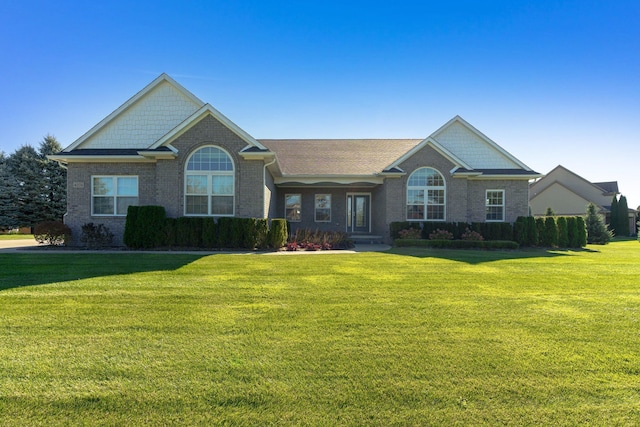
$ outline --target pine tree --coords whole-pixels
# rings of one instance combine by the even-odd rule
[[[621,195],[618,204],[618,213],[617,226],[619,230],[616,233],[616,235],[621,236],[630,236],[629,219],[628,204],[625,196]]]
[[[47,135],[41,143],[38,151],[29,145],[24,145],[7,158],[7,165],[11,174],[18,181],[18,191],[15,199],[17,208],[16,220],[19,226],[34,226],[38,223],[45,221],[61,221],[66,209],[66,171],[56,162],[47,159],[47,155],[61,151],[61,146],[53,136]]]
[[[618,222],[619,218],[619,209],[617,197],[618,196],[614,195],[611,203],[609,227],[614,234],[618,235],[618,230],[619,226]]]
[[[585,220],[587,233],[587,242],[593,244],[607,244],[613,236],[613,234],[607,227],[602,218],[598,213],[594,204],[590,203],[587,208],[587,215]]]
[[[66,211],[66,170],[58,163],[47,158],[46,156],[60,152],[62,147],[53,135],[46,135],[40,143],[38,154],[40,159],[43,178],[39,202],[41,209],[41,216],[42,220],[56,220],[61,221]]]
[[[6,230],[15,228],[19,226],[18,217],[18,211],[17,198],[19,190],[20,190],[18,182],[11,172],[7,163],[7,160],[1,152],[0,155],[0,230]]]

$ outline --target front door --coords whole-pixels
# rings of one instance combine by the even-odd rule
[[[347,194],[347,233],[370,233],[370,201],[371,197],[370,194]]]

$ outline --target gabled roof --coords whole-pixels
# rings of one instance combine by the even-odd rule
[[[417,145],[387,166],[386,170],[399,169],[401,164],[425,147],[430,146],[452,162],[455,166],[451,173],[468,176],[520,176],[524,178],[536,178],[541,176],[483,134],[463,119],[457,115]]]
[[[605,208],[609,205],[614,194],[617,194],[617,182],[597,183],[593,183],[561,165],[558,165],[542,178],[534,183],[530,187],[530,202],[544,194],[546,190],[551,188],[557,184],[596,205]]]
[[[174,140],[187,131],[205,117],[212,116],[250,145],[254,146],[262,150],[267,150],[264,146],[243,130],[216,109],[207,103],[188,117],[177,126],[164,135],[152,144],[150,148],[157,148],[161,146],[168,145]]]
[[[82,148],[87,149],[126,149],[132,146],[148,148],[155,141],[204,105],[202,101],[166,74],[163,73],[140,91],[62,151],[69,151]]]

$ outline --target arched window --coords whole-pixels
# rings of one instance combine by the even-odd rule
[[[410,176],[407,185],[407,220],[435,221],[445,221],[445,195],[446,191],[444,178],[437,170],[429,167],[425,167],[415,170]]]
[[[207,146],[195,151],[187,161],[185,176],[185,214],[203,216],[234,216],[234,201],[235,190],[234,173],[234,164],[229,154],[220,148],[213,146]]]

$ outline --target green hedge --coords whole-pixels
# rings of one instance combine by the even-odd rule
[[[197,248],[263,249],[269,247],[278,249],[286,245],[288,230],[285,219],[274,219],[270,229],[268,219],[223,217],[217,218],[190,217],[166,218],[165,209],[158,206],[131,206],[128,210],[124,233],[124,244],[133,249],[168,247]]]
[[[416,239],[398,239],[394,241],[396,246],[401,247],[424,247],[450,249],[471,249],[475,248],[484,249],[517,249],[519,246],[517,242],[511,241],[499,241],[501,240],[485,241],[459,240],[438,240]]]

